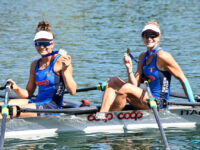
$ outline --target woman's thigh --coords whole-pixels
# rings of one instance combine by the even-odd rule
[[[33,113],[30,112],[26,113],[22,113],[21,112],[20,117],[36,117],[37,115],[37,113]],[[19,106],[22,108],[27,108],[36,109],[36,104],[34,103],[31,103],[29,104]]]
[[[118,77],[112,77],[108,79],[107,84],[108,82],[107,86],[108,88],[112,88],[118,90],[125,84],[126,84],[126,82],[120,78]]]
[[[11,99],[13,100],[9,100],[8,104],[11,105],[17,105],[22,106],[23,105],[27,105],[29,101],[28,99]]]
[[[127,95],[127,102],[131,104],[134,108],[141,109],[148,109],[147,101],[145,101],[149,98],[148,93],[141,88],[136,86],[129,83],[128,83],[124,85],[123,85],[121,89],[118,91]]]

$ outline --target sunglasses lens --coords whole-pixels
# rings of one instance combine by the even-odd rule
[[[157,33],[152,33],[148,32],[150,33],[144,33],[141,35],[145,38],[154,38],[158,37],[159,34]]]
[[[42,46],[46,47],[51,45],[51,42],[35,42],[35,46],[41,47]]]

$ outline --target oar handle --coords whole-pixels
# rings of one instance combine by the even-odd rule
[[[5,97],[4,104],[8,104],[9,95],[9,91],[11,86],[11,83],[7,82],[6,85]]]

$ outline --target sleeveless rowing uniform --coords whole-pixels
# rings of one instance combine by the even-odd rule
[[[59,54],[55,56],[53,60],[49,65],[48,67],[42,70],[39,69],[39,64],[41,60],[41,59],[38,60],[35,69],[35,84],[39,87],[38,92],[36,99],[29,99],[29,102],[32,103],[36,103],[37,110],[38,109],[54,109],[61,108],[62,104],[65,87],[64,82],[62,76],[55,73],[53,68],[55,63],[60,56]]]
[[[157,68],[156,64],[157,54],[161,49],[160,48],[155,52],[155,56],[154,54],[152,61],[149,65],[146,65],[146,61],[143,62],[143,73],[148,80],[149,82],[150,89],[152,93],[152,94],[155,98],[159,98],[169,100],[170,89],[171,75],[170,73],[166,71],[162,71]],[[147,53],[146,54],[147,56]]]

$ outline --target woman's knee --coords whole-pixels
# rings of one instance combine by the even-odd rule
[[[125,85],[125,81],[124,81],[118,77],[112,77],[108,79],[107,84],[108,82],[107,87],[118,88],[122,86],[124,83]]]
[[[129,83],[124,84],[120,89],[119,92],[123,93],[124,94],[128,94],[132,92],[130,91],[134,91],[135,86]]]

